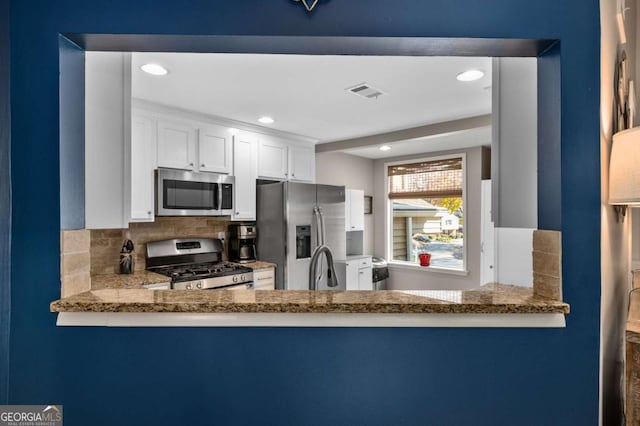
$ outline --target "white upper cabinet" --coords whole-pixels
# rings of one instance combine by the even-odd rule
[[[346,231],[364,231],[364,191],[360,190],[347,189],[345,195],[345,225]]]
[[[196,149],[195,140],[196,130],[193,126],[183,123],[162,120],[158,120],[157,129],[157,161],[158,167],[162,167],[189,170],[195,170],[195,165]]]
[[[269,179],[284,180],[288,179],[288,144],[269,136],[261,136],[259,141],[258,162],[258,174],[259,178]]]
[[[315,151],[313,147],[312,148],[295,146],[291,145],[289,148],[289,168],[290,174],[289,179],[294,181],[311,182],[315,182]]]
[[[264,179],[285,180],[305,182],[315,182],[315,151],[313,147],[300,146],[271,136],[259,135],[258,172],[258,177]]]
[[[234,136],[233,151],[233,170],[235,178],[234,191],[234,213],[231,220],[256,220],[256,188],[257,166],[257,136],[249,132],[241,132]]]
[[[198,133],[198,167],[199,171],[220,173],[225,174],[232,174],[232,136],[228,129],[221,126],[208,125],[199,128]]]
[[[154,221],[154,199],[154,174],[156,153],[155,140],[155,121],[148,117],[134,113],[132,116],[131,129],[131,222],[150,222]]]

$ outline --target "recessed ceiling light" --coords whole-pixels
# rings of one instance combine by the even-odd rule
[[[157,76],[163,76],[167,74],[168,70],[162,66],[158,64],[152,63],[147,63],[149,64],[145,64],[140,67],[143,71],[149,74]]]
[[[475,81],[480,79],[484,76],[484,72],[480,70],[476,69],[472,69],[459,73],[456,77],[458,81],[467,82]]]
[[[263,124],[272,124],[276,121],[271,117],[267,116],[263,116],[258,119],[259,122]]]
[[[382,151],[387,151],[391,149],[391,146],[387,145],[383,145],[378,148]]]

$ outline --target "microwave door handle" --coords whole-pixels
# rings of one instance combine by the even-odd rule
[[[222,209],[223,191],[223,187],[222,183],[218,183],[217,185],[218,193],[218,210],[221,214],[222,213]]]

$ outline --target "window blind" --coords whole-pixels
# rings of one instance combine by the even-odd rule
[[[461,197],[463,190],[463,177],[462,158],[447,159],[388,166],[389,188],[389,199],[408,198],[430,198],[453,197]]]

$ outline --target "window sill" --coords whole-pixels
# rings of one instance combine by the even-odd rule
[[[425,267],[415,264],[409,262],[393,261],[388,261],[388,267],[391,269],[398,269],[405,270],[420,271],[430,273],[435,273],[452,275],[463,276],[469,276],[469,270],[457,270],[431,266]]]

